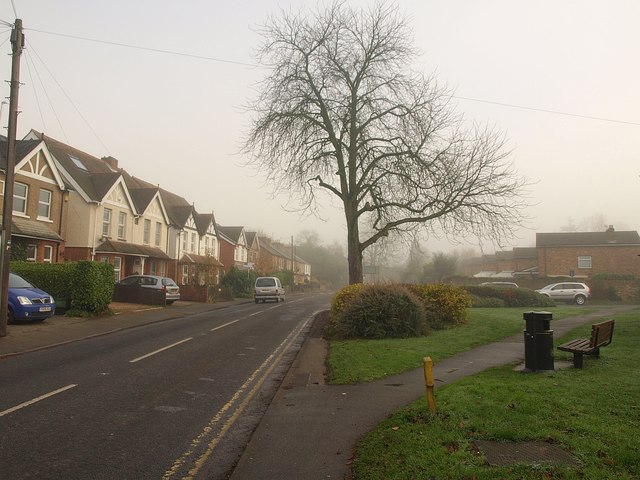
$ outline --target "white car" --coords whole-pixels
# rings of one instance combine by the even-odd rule
[[[564,301],[568,303],[575,303],[578,305],[583,305],[590,296],[590,289],[585,283],[567,282],[561,282],[548,285],[535,291],[554,300]]]
[[[275,300],[276,302],[285,301],[285,290],[281,283],[279,278],[275,277],[258,277],[256,280],[254,290],[254,299],[255,303],[259,303],[259,301],[265,302],[268,300]]]

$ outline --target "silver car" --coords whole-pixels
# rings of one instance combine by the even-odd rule
[[[262,301],[263,303],[269,300],[275,300],[276,302],[285,301],[285,290],[281,283],[279,278],[275,277],[258,277],[256,280],[254,290],[254,297],[255,303]]]
[[[583,305],[590,296],[590,289],[585,283],[567,282],[561,282],[548,285],[535,291],[556,301],[564,301],[568,303],[575,303],[578,305]]]

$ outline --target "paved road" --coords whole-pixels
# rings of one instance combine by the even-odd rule
[[[224,478],[238,457],[299,348],[311,323],[312,313],[327,306],[328,296],[289,297],[286,303],[257,305],[246,303],[219,310],[191,314],[62,345],[2,359],[0,365],[2,392],[0,399],[0,468],[2,478],[75,479],[173,479],[190,475],[196,478]]]

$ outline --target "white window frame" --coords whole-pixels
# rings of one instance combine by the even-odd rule
[[[45,245],[43,251],[43,262],[46,263],[53,263],[53,247],[50,245]]]
[[[577,264],[579,269],[592,269],[592,256],[590,255],[582,255],[577,257]]]
[[[188,284],[189,276],[189,265],[187,264],[183,264],[182,267],[182,283],[183,285],[187,285]]]
[[[32,244],[27,244],[26,252],[26,260],[34,262],[37,261],[37,246],[38,245],[30,243]],[[32,256],[28,256],[32,253]]]
[[[40,188],[39,192],[38,207],[38,213],[37,218],[44,220],[51,220],[51,207],[53,195],[52,191],[46,189]],[[44,193],[48,194],[48,198],[43,201],[42,196],[43,192]],[[44,207],[45,211],[43,216],[43,212],[41,211]]]
[[[28,201],[29,185],[19,182],[14,182],[13,203],[13,212],[18,213],[23,215],[27,215],[27,207]],[[25,191],[24,196],[18,195],[15,188],[19,186],[24,187]],[[22,209],[17,209],[17,205],[21,202],[23,202]]]
[[[150,240],[150,236],[151,220],[149,219],[144,219],[143,224],[143,244],[148,245]]]
[[[190,250],[189,250],[190,252],[194,253],[196,252],[195,247],[195,243],[196,235],[193,231],[191,234]]]
[[[156,222],[155,225],[155,246],[159,247],[161,245],[162,229],[162,225],[160,222]]]
[[[126,226],[127,216],[126,212],[119,211],[118,226],[118,240],[125,240],[126,238]]]
[[[120,281],[120,276],[122,265],[122,257],[114,257],[113,259],[113,263],[114,277],[116,282]]]
[[[104,208],[103,213],[102,231],[102,235],[105,237],[110,237],[110,232],[112,217],[112,209],[108,208]]]

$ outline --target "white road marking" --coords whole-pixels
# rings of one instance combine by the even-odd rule
[[[26,407],[43,400],[70,389],[76,387],[78,384],[71,384],[66,386],[33,399],[11,408],[0,412],[0,417],[4,416],[18,410]]]
[[[235,319],[237,320],[234,320],[224,324],[211,329],[210,331],[215,331],[223,328],[238,322],[239,320],[240,319]]]
[[[193,339],[193,337],[189,337],[189,338],[184,339],[173,344],[169,345],[157,350],[129,361],[129,363],[134,363],[152,356],[181,344],[189,341]]]

